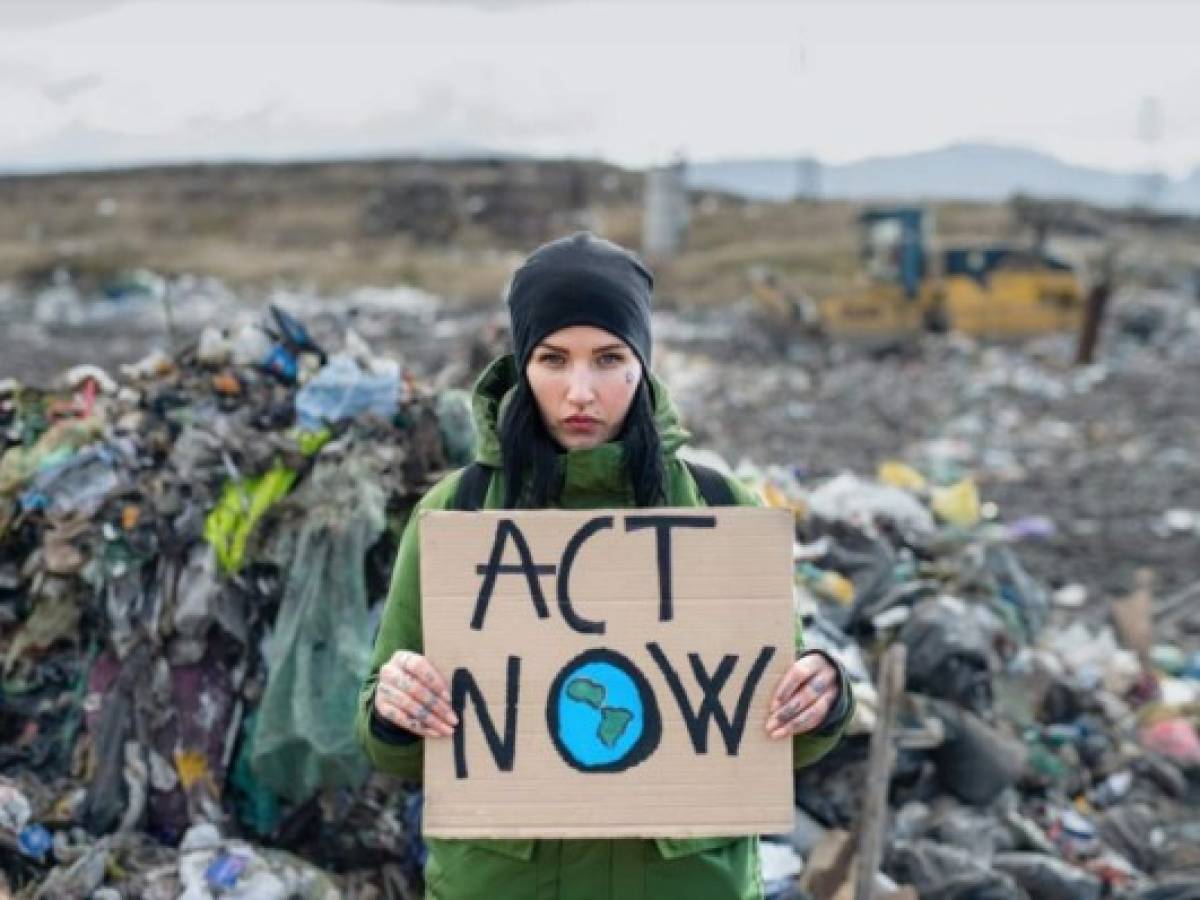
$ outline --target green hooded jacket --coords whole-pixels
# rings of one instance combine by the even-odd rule
[[[509,900],[751,900],[762,896],[757,836],[689,839],[457,840],[428,839],[427,898]],[[423,650],[419,573],[419,513],[424,510],[440,510],[452,507],[460,473],[455,471],[432,488],[418,504],[403,535],[369,671],[362,688],[356,722],[357,737],[375,768],[410,780],[422,779],[423,740],[398,744],[372,727],[373,697],[380,669],[397,649]],[[566,471],[558,506],[569,509],[635,507],[633,492],[622,463],[619,441],[584,449],[567,451],[559,458]],[[473,412],[479,440],[477,458],[483,465],[499,468],[502,460],[497,425],[502,404],[516,381],[516,365],[511,355],[494,361],[479,378],[474,391]],[[705,505],[689,472],[676,453],[689,439],[664,385],[652,377],[656,422],[665,456],[668,506],[689,507]],[[797,768],[816,761],[839,741],[851,707],[839,703],[846,712],[831,733],[811,733],[794,737],[794,758]],[[495,473],[482,508],[502,507],[503,477]],[[740,483],[730,482],[738,505],[760,505],[755,495]],[[849,699],[850,685],[842,676],[842,691]],[[798,624],[796,640],[797,652],[803,647]]]

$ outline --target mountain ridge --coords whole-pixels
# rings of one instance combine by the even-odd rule
[[[878,155],[847,163],[829,164],[812,159],[740,158],[692,163],[687,166],[687,181],[691,188],[721,190],[755,199],[784,200],[806,195],[830,199],[873,200],[963,200],[1000,201],[1019,193],[1042,197],[1076,199],[1108,206],[1144,205],[1153,198],[1154,206],[1200,213],[1200,164],[1183,178],[1164,179],[1157,194],[1150,193],[1151,173],[1112,170],[1068,162],[1046,152],[1027,147],[984,142],[961,142],[904,154]]]

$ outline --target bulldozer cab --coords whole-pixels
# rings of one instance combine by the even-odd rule
[[[898,285],[908,299],[916,299],[927,274],[927,260],[926,249],[932,228],[932,216],[928,211],[918,207],[869,208],[859,216],[862,257],[867,274],[873,281]]]

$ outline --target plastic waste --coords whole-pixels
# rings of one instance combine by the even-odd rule
[[[256,525],[274,504],[289,492],[298,474],[278,464],[258,478],[245,479],[227,484],[217,505],[205,520],[204,535],[215,551],[223,569],[227,572],[237,572],[244,566],[247,542]]]
[[[340,355],[331,358],[328,364],[298,391],[295,403],[297,419],[301,428],[311,430],[368,413],[388,420],[396,413],[400,395],[400,381],[397,375],[375,375],[365,372],[349,357]]]
[[[97,417],[83,420],[67,420],[54,424],[28,446],[20,445],[10,447],[0,459],[0,495],[17,491],[37,472],[65,462],[80,448],[96,440],[103,432],[104,423]]]
[[[22,832],[32,814],[32,810],[29,800],[25,795],[15,784],[0,782],[0,830],[16,834]]]
[[[49,831],[41,825],[31,825],[23,829],[18,836],[18,845],[22,853],[29,857],[40,861],[44,859],[53,847],[53,839]]]
[[[783,898],[794,896],[795,880],[803,868],[803,862],[792,846],[763,840],[760,844],[760,863],[764,897],[768,900],[783,900]]]
[[[1187,718],[1175,717],[1152,723],[1142,728],[1140,734],[1141,745],[1147,749],[1161,753],[1178,763],[1187,766],[1200,766],[1200,736],[1195,727]]]
[[[797,578],[819,597],[847,607],[854,603],[856,590],[854,583],[839,572],[821,569],[811,564],[806,563],[799,566],[797,570]]]
[[[268,351],[259,364],[262,369],[274,375],[287,384],[295,383],[299,370],[299,363],[296,357],[286,345],[276,344]]]
[[[232,342],[227,339],[219,328],[209,325],[202,330],[198,340],[197,351],[197,358],[201,363],[209,365],[220,365],[229,361],[233,352]]]
[[[919,471],[905,463],[894,460],[889,460],[881,463],[878,468],[877,476],[879,481],[885,485],[917,493],[924,491],[928,485],[927,480]]]
[[[1047,832],[1049,836],[1066,859],[1079,860],[1095,856],[1100,852],[1101,846],[1095,826],[1089,819],[1072,809],[1064,809],[1057,812]]]
[[[384,527],[384,496],[363,465],[353,460],[319,464],[293,501],[306,514],[289,553],[281,547],[287,579],[275,626],[266,654],[271,675],[259,706],[250,766],[257,780],[282,796],[297,802],[307,799],[320,788],[360,784],[367,774],[367,762],[353,734],[358,693],[372,646],[362,560]]]
[[[877,519],[889,519],[904,529],[918,535],[929,535],[936,531],[936,525],[930,512],[920,501],[904,490],[865,481],[850,473],[844,473],[818,487],[809,497],[809,507],[812,514],[829,521],[850,523],[863,522],[873,525]]]
[[[461,390],[446,390],[439,396],[436,411],[446,453],[447,463],[452,466],[465,466],[474,459],[477,439],[472,415],[470,394]]]
[[[921,900],[952,900],[969,897],[979,900],[1028,900],[1027,895],[1009,875],[989,868],[985,861],[979,860],[960,848],[943,845],[927,840],[896,841],[888,850],[885,858],[884,871],[899,883],[914,886]]]
[[[237,366],[251,366],[260,364],[269,354],[273,346],[273,342],[270,336],[258,326],[253,324],[248,324],[243,326],[233,338],[231,349],[231,362]]]
[[[33,479],[20,499],[24,510],[41,510],[54,517],[59,517],[74,513],[85,516],[93,514],[111,493],[121,485],[121,479],[116,469],[115,457],[106,447],[95,447],[86,449],[58,464],[42,470]]]
[[[977,487],[973,479],[967,478],[953,485],[932,488],[931,508],[943,522],[961,528],[971,528],[978,524],[981,518],[981,502]]]
[[[985,567],[993,582],[1001,603],[1017,623],[1025,642],[1036,640],[1047,620],[1050,612],[1050,600],[1046,588],[1033,578],[1021,564],[1010,547],[1001,545],[990,545],[985,550]]]
[[[1054,592],[1053,601],[1056,606],[1069,609],[1079,609],[1086,605],[1088,598],[1088,593],[1086,587],[1077,583],[1072,583],[1061,588]]]
[[[222,840],[219,834],[205,833],[197,839],[193,838],[194,827],[180,846],[178,864],[179,900],[315,900],[338,900],[342,895],[324,872],[284,851],[257,849],[240,840]]]
[[[1009,539],[1016,541],[1031,540],[1049,540],[1057,534],[1057,526],[1053,519],[1043,516],[1030,516],[1021,518],[1009,523],[1006,528]]]
[[[1142,872],[1156,872],[1163,860],[1168,840],[1159,811],[1147,803],[1128,800],[1102,812],[1095,817],[1096,830],[1104,846],[1117,853]]]
[[[1087,793],[1089,803],[1098,808],[1103,808],[1117,803],[1129,794],[1134,782],[1134,776],[1132,770],[1121,770],[1110,775],[1099,785]]]
[[[100,392],[106,395],[116,394],[118,390],[118,385],[105,370],[96,365],[85,364],[70,368],[62,376],[64,382],[73,390],[78,390],[85,386],[87,382],[94,382]]]
[[[995,869],[1011,876],[1017,884],[1038,900],[1099,900],[1103,888],[1102,881],[1087,872],[1047,855],[1028,853],[1000,853],[993,858],[992,864]]]
[[[246,868],[249,861],[247,857],[230,853],[223,853],[215,858],[206,869],[204,875],[208,885],[222,891],[231,890],[237,883],[239,878]]]
[[[898,640],[908,648],[906,681],[908,689],[953,701],[969,709],[982,712],[990,708],[992,701],[990,654],[987,636],[965,604],[956,598],[945,596],[924,600],[917,604],[898,634]]]
[[[1160,670],[1172,675],[1182,675],[1188,667],[1189,661],[1188,655],[1181,647],[1163,644],[1157,644],[1151,647],[1149,655],[1153,665]]]
[[[1043,636],[1043,645],[1054,653],[1083,686],[1095,687],[1101,685],[1119,696],[1126,694],[1140,677],[1141,669],[1135,653],[1118,646],[1112,627],[1105,626],[1093,633],[1082,621],[1076,621],[1064,629],[1049,631]]]
[[[325,365],[327,358],[326,353],[312,337],[305,325],[298,319],[275,304],[270,304],[269,311],[279,340],[294,354],[312,353],[318,357],[321,365]]]
[[[1006,789],[1014,785],[1025,769],[1027,752],[1021,742],[1002,733],[977,716],[948,702],[931,699],[932,712],[942,721],[946,740],[932,752],[940,782],[961,801],[976,806],[987,806]]]

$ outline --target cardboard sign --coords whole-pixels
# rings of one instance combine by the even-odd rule
[[[771,695],[793,658],[792,519],[787,511],[749,508],[429,512],[421,519],[421,570],[425,653],[448,680],[459,725],[452,738],[426,740],[424,833],[438,837],[691,837],[781,832],[793,827],[791,741],[769,739],[764,729]]]

